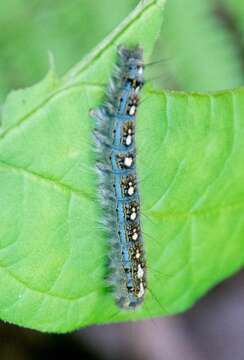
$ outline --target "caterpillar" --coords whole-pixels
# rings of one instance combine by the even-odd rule
[[[136,123],[136,114],[139,103],[140,92],[144,83],[143,49],[139,47],[130,49],[119,46],[117,53],[118,59],[113,76],[108,87],[106,102],[100,107],[91,111],[91,115],[95,120],[95,128],[93,133],[96,151],[96,166],[99,182],[99,189],[98,196],[104,215],[102,222],[106,229],[110,241],[109,272],[109,282],[114,288],[116,302],[120,308],[126,309],[135,308],[143,302],[146,286],[146,266],[140,218],[140,200],[136,167],[136,147],[135,143]]]

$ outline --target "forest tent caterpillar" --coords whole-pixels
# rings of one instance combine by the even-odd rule
[[[94,130],[97,158],[97,171],[99,175],[99,198],[104,211],[104,217],[103,221],[109,233],[111,249],[110,258],[110,283],[114,286],[117,305],[125,309],[134,308],[143,302],[146,286],[146,266],[140,218],[140,203],[136,167],[136,148],[135,144],[136,122],[136,114],[139,102],[140,92],[144,82],[143,49],[138,47],[130,49],[118,47],[118,61],[114,75],[110,83],[105,104],[91,112],[92,117],[96,119],[96,126]]]

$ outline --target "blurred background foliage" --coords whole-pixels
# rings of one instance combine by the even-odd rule
[[[180,359],[199,360],[205,359],[242,360],[244,351],[243,334],[244,325],[243,300],[243,272],[215,288],[203,299],[190,310],[183,315],[166,319],[85,329],[71,335],[60,336],[40,334],[1,323],[0,359],[42,359],[48,356],[56,358],[67,355],[72,358],[97,359],[155,359],[176,360]],[[4,101],[9,91],[21,87],[29,86],[42,79],[48,69],[48,52],[53,53],[58,74],[62,75],[103,39],[137,4],[138,0],[12,0],[0,1],[0,104]],[[153,80],[156,86],[189,91],[211,91],[242,86],[244,81],[244,0],[168,0],[164,17],[162,32],[152,58],[152,62],[160,60],[156,65],[148,67],[149,71],[148,78]]]
[[[77,62],[113,29],[137,4],[139,0],[125,0],[121,1],[103,0],[9,0],[0,2],[0,102],[2,103],[8,92],[12,89],[29,86],[38,81],[44,76],[48,68],[48,54],[49,50],[54,56],[57,72],[61,75]],[[243,41],[244,25],[244,0],[168,0],[166,7],[162,32],[155,52],[152,57],[152,61],[165,60],[150,68],[150,78],[157,78],[157,85],[167,88],[201,91],[210,91],[240,86],[244,81]]]
[[[133,0],[114,1],[110,0],[56,0],[52,1],[48,0],[9,0],[0,2],[0,51],[1,55],[0,60],[0,100],[2,100],[11,89],[19,87],[28,86],[38,81],[44,76],[48,69],[48,53],[49,51],[53,54],[58,74],[62,74],[78,61],[113,29],[132,9],[137,1]]]

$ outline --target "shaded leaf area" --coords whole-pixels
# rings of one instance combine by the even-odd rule
[[[164,53],[165,63],[158,67],[161,74],[164,74],[158,83],[161,86],[173,89],[182,89],[188,91],[214,91],[237,87],[244,84],[244,77],[240,52],[240,45],[236,42],[232,33],[223,19],[217,16],[216,11],[216,2],[211,0],[206,1],[198,0],[172,0],[167,2],[165,9],[164,24],[161,36],[154,56],[160,58]],[[217,2],[221,8],[225,2],[236,3],[235,10],[242,12],[243,5],[239,4],[237,0],[221,0]],[[231,15],[231,8],[226,8],[227,15]]]
[[[225,9],[233,16],[233,19],[240,31],[242,36],[242,45],[244,45],[244,40],[243,42],[244,36],[244,4],[242,0],[223,0],[223,4],[225,5]],[[220,4],[221,6],[221,1]]]

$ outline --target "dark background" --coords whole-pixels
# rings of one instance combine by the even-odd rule
[[[243,360],[244,348],[244,272],[241,272],[214,289],[197,303],[192,309],[183,314],[168,318],[160,318],[128,323],[93,326],[65,335],[43,334],[35,331],[24,329],[11,325],[0,323],[0,360],[31,360],[64,358],[75,359],[105,359],[118,360],[122,359],[159,360],[214,360],[218,359],[225,360]]]

